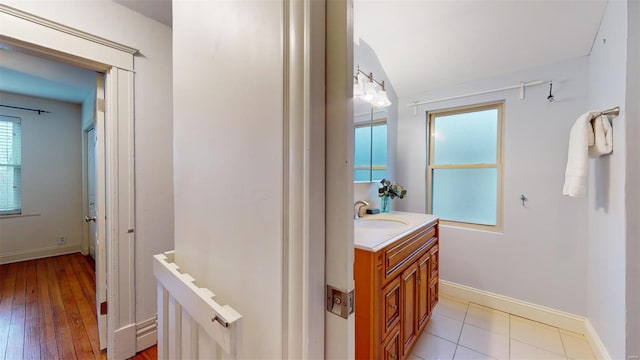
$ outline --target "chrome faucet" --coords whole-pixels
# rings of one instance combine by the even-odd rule
[[[360,208],[363,206],[369,206],[369,203],[365,201],[361,200],[359,200],[354,203],[354,219],[359,219],[360,217]]]

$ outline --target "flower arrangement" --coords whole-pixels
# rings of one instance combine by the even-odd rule
[[[380,182],[381,184],[378,190],[378,196],[383,197],[387,196],[393,199],[396,197],[402,199],[406,197],[407,190],[402,187],[396,183],[383,178]]]

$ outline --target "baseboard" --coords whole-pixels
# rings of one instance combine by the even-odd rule
[[[81,245],[69,245],[67,246],[56,246],[44,248],[29,250],[22,251],[10,253],[0,255],[0,264],[6,264],[23,261],[44,258],[53,256],[64,255],[79,252],[81,252]]]
[[[136,352],[139,352],[152,346],[157,343],[157,316],[154,317],[136,324]]]
[[[585,318],[580,316],[564,312],[501,295],[477,289],[443,280],[440,280],[440,293],[472,302],[533,320],[580,334],[585,334]]]
[[[591,348],[594,353],[595,359],[599,359],[612,360],[610,355],[596,331],[589,320],[585,318],[585,337]]]

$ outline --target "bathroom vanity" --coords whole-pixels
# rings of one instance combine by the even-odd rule
[[[358,359],[379,359],[400,360],[408,356],[419,335],[424,329],[438,300],[438,260],[439,240],[438,217],[432,215],[400,212],[367,216],[355,221],[355,261],[354,265],[355,287],[355,311],[356,343],[355,354]]]

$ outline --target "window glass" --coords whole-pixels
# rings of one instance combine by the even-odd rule
[[[0,215],[13,214],[19,214],[21,211],[21,124],[19,118],[4,116],[0,116]]]
[[[468,168],[466,169],[434,169],[432,194],[433,198],[433,213],[438,215],[442,218],[453,221],[495,226],[497,222],[496,216],[497,212],[496,204],[497,192],[497,168]]]
[[[501,159],[501,124],[502,102],[450,110],[429,112],[429,135],[430,142],[427,180],[428,186],[428,212],[438,215],[443,221],[454,222],[461,226],[480,227],[498,231],[501,227],[502,168]]]
[[[477,111],[438,117],[434,125],[434,132],[432,137],[434,142],[434,159],[433,164],[471,164],[496,163],[497,149],[497,109],[488,109],[490,110]]]

